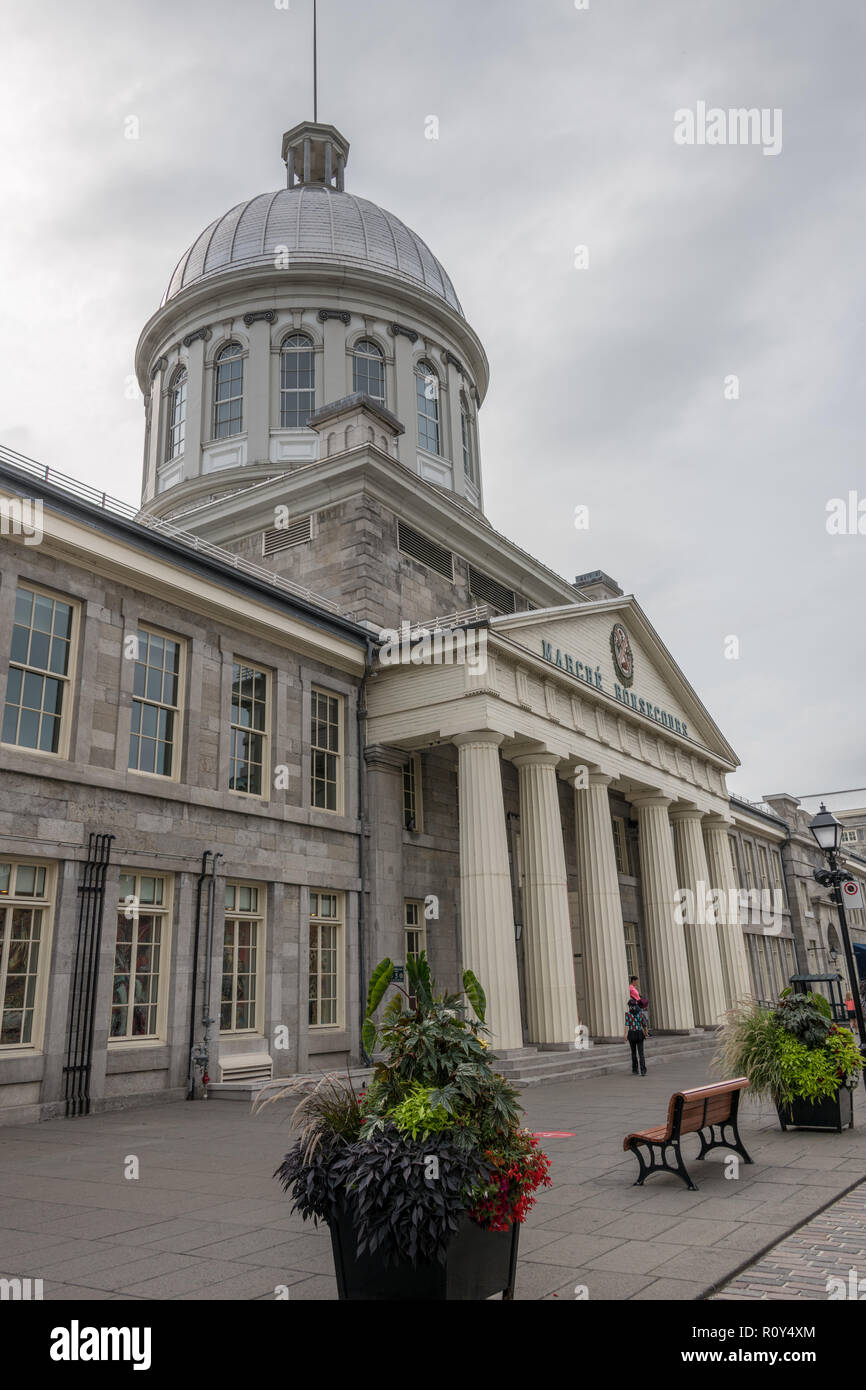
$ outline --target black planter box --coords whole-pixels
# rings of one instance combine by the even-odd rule
[[[445,1264],[427,1263],[413,1267],[409,1261],[392,1262],[387,1268],[380,1253],[357,1255],[355,1230],[350,1215],[342,1208],[330,1226],[339,1300],[411,1301],[484,1300],[500,1292],[505,1300],[513,1298],[520,1226],[516,1223],[506,1232],[484,1231],[465,1215],[448,1248]]]
[[[833,1129],[841,1132],[845,1126],[853,1127],[853,1092],[846,1086],[842,1086],[834,1097],[815,1102],[798,1098],[783,1106],[777,1106],[777,1112],[783,1132],[788,1126],[817,1129]]]

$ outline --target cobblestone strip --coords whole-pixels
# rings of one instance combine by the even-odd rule
[[[866,1186],[865,1182],[788,1237],[725,1285],[713,1298],[723,1300],[787,1300],[866,1299]]]

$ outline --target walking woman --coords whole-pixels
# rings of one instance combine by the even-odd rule
[[[644,1055],[644,1040],[649,1036],[648,1029],[648,1021],[638,999],[630,996],[625,1017],[626,1029],[625,1037],[631,1047],[632,1069],[633,1074],[638,1074],[639,1067],[641,1076],[646,1076],[647,1071]]]

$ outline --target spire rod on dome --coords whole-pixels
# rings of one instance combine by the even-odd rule
[[[317,112],[317,0],[313,0],[313,86],[314,108],[314,124],[318,121]]]

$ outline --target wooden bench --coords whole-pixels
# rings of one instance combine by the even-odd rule
[[[720,1147],[735,1151],[749,1164],[753,1163],[740,1138],[737,1125],[737,1117],[740,1092],[748,1086],[748,1078],[741,1077],[736,1079],[676,1093],[670,1099],[666,1124],[630,1134],[623,1140],[623,1149],[634,1153],[641,1168],[635,1185],[642,1185],[650,1174],[657,1171],[669,1171],[681,1177],[690,1190],[698,1190],[683,1162],[680,1147],[681,1136],[697,1132],[701,1141],[701,1149],[696,1158],[702,1160],[710,1150]],[[670,1147],[676,1160],[675,1167],[667,1162],[667,1151]],[[641,1146],[647,1146],[650,1162],[646,1162]],[[730,1129],[733,1138],[725,1138],[725,1129]],[[708,1140],[704,1130],[710,1131]]]

